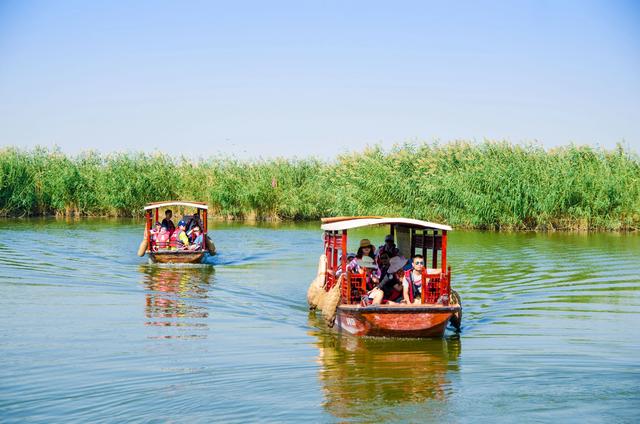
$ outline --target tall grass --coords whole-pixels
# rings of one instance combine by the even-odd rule
[[[47,215],[73,215],[140,216],[144,203],[166,199],[189,199],[206,201],[218,216],[234,218],[316,219],[322,216],[345,215],[402,215],[474,228],[497,229],[635,229],[640,227],[640,160],[637,155],[623,149],[606,150],[572,145],[550,150],[534,145],[515,145],[504,142],[486,142],[482,144],[457,142],[448,144],[399,145],[389,150],[376,147],[338,156],[333,162],[312,159],[241,161],[230,158],[212,158],[195,162],[159,154],[99,154],[91,152],[69,157],[55,150],[39,149],[27,151],[11,148],[0,150],[0,214],[10,216]]]

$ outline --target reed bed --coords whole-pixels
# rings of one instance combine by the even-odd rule
[[[141,216],[144,203],[166,199],[205,200],[219,217],[237,219],[280,219],[303,220],[336,215],[399,215],[448,223],[454,226],[485,229],[587,229],[630,230],[640,228],[640,160],[637,155],[621,147],[608,150],[573,145],[547,150],[537,145],[516,145],[505,142],[455,142],[447,144],[403,144],[387,150],[377,147],[341,155],[331,162],[312,159],[278,159],[242,161],[224,156],[195,161],[176,159],[164,154],[129,153],[104,155],[92,152],[70,157],[56,150],[6,148],[0,151],[0,214],[6,216],[65,215],[104,216]]]

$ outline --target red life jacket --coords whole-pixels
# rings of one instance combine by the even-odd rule
[[[155,243],[157,248],[160,249],[165,249],[169,247],[170,233],[168,232],[164,232],[166,233],[159,233],[155,235]]]
[[[184,244],[180,241],[179,237],[180,233],[185,232],[179,228],[177,228],[171,235],[169,240],[169,244],[171,248],[183,248]]]
[[[418,286],[414,283],[412,274],[413,270],[414,269],[409,269],[411,270],[405,271],[405,278],[409,283],[409,299],[410,303],[413,303],[415,295],[420,293],[418,291]],[[421,290],[424,290],[424,279],[425,278],[421,277],[422,283]]]

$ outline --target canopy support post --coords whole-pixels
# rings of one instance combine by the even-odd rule
[[[442,273],[445,273],[447,269],[446,253],[447,245],[447,231],[443,229],[442,236],[442,245],[441,247],[442,251],[441,255],[442,269]]]

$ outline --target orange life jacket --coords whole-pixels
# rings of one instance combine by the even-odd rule
[[[169,247],[170,233],[168,232],[164,232],[166,233],[159,233],[155,235],[155,239],[156,247],[159,249],[165,249]]]

